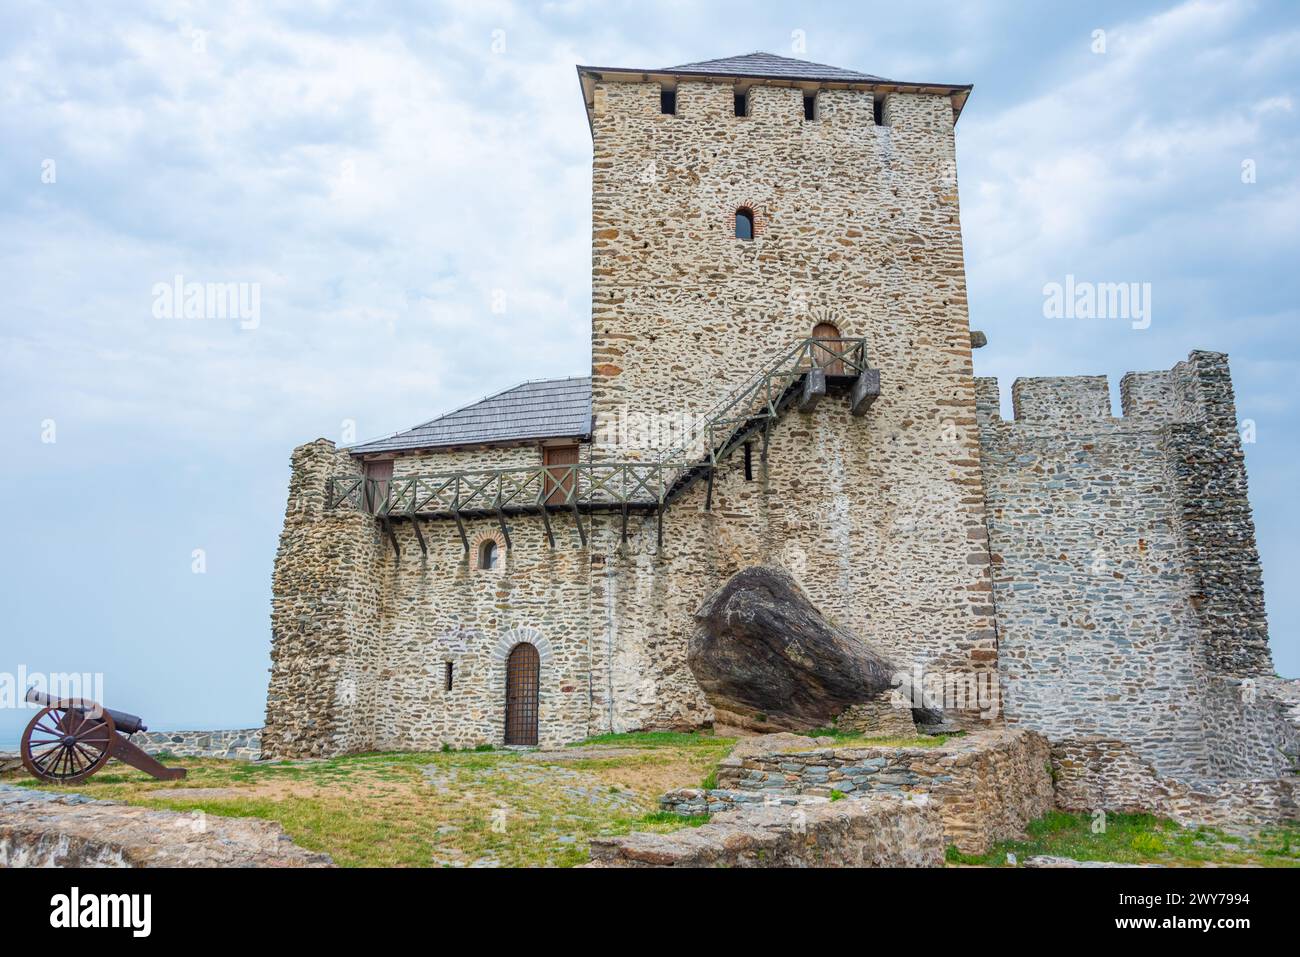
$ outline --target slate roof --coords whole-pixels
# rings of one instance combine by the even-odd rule
[[[863,83],[880,83],[891,82],[881,77],[841,68],[763,52],[715,59],[665,68],[655,72],[675,74],[690,74],[800,80]]]
[[[553,438],[584,437],[592,432],[591,377],[566,378],[528,381],[392,436],[349,448],[354,455],[382,452]]]
[[[860,84],[896,90],[907,90],[948,94],[952,99],[955,119],[960,113],[972,89],[971,84],[929,83],[888,79],[867,73],[759,51],[747,54],[659,68],[606,67],[577,65],[577,71],[590,126],[592,118],[595,84],[604,76],[673,77],[733,78],[740,80],[773,81],[792,85],[803,83]]]

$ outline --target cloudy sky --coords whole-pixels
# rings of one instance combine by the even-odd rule
[[[167,728],[260,725],[268,659],[270,578],[293,446],[315,437],[380,436],[524,379],[586,373],[589,359],[590,140],[573,65],[658,66],[766,49],[895,78],[976,84],[958,128],[959,174],[973,326],[989,333],[976,370],[1009,382],[1018,375],[1109,373],[1169,367],[1194,347],[1231,353],[1240,416],[1256,423],[1247,451],[1278,671],[1300,675],[1300,560],[1299,459],[1300,255],[1300,12],[1290,3],[988,3],[508,3],[16,3],[0,7],[0,426],[9,464],[0,480],[7,508],[0,554],[0,671],[103,671],[109,698]],[[1042,287],[1065,278],[1152,283],[1152,324],[1044,319]],[[155,285],[184,280],[258,284],[256,321],[158,316]],[[0,711],[0,744],[21,718]]]

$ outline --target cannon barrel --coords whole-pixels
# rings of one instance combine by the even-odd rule
[[[147,731],[147,727],[141,717],[113,709],[105,708],[98,703],[87,699],[58,699],[33,687],[26,692],[26,701],[50,708],[62,704],[84,712],[105,713],[110,716],[117,731],[127,734]]]

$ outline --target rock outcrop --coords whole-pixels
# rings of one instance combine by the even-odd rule
[[[54,793],[0,784],[0,867],[332,867],[330,856],[296,846],[278,823],[252,818],[233,818],[153,809],[94,799],[78,794]]]
[[[721,722],[755,729],[802,731],[825,726],[849,709],[875,700],[898,685],[904,672],[854,633],[823,618],[789,574],[778,567],[754,566],[738,572],[705,600],[695,615],[695,627],[687,652],[687,664]],[[914,717],[925,723],[940,723],[942,714],[914,709]]]

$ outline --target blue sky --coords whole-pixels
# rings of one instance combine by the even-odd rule
[[[1256,423],[1247,453],[1276,661],[1281,674],[1300,675],[1298,471],[1300,140],[1300,11],[1290,3],[882,3],[294,3],[6,3],[0,14],[0,427],[9,463],[0,480],[7,511],[0,560],[0,671],[103,671],[107,698],[165,728],[260,725],[268,659],[270,578],[293,446],[320,435],[339,440],[347,420],[361,439],[394,431],[524,379],[586,373],[589,347],[590,141],[573,64],[658,66],[762,50],[829,63],[896,78],[976,84],[957,134],[972,324],[990,335],[976,368],[1009,384],[1018,375],[1109,373],[1167,368],[1195,347],[1231,354],[1240,416]],[[1065,278],[1152,283],[1152,326],[1043,319],[1042,285]],[[157,319],[152,289],[179,274],[192,281],[260,283],[260,321]],[[13,735],[23,716],[0,711],[0,742]],[[206,572],[192,572],[194,549],[204,550]],[[506,312],[491,311],[496,290],[505,291]]]

